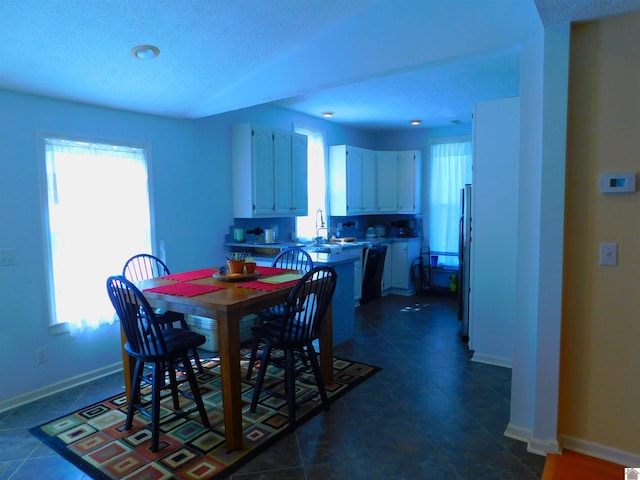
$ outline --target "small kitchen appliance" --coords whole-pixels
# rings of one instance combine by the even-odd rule
[[[377,236],[376,231],[374,227],[368,227],[366,230],[365,234],[365,238],[368,240],[373,240],[377,238]]]

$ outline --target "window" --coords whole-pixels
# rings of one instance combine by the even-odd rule
[[[305,217],[296,217],[296,237],[303,239],[312,239],[316,237],[316,212],[322,209],[324,221],[328,222],[326,207],[326,168],[325,141],[323,132],[314,129],[303,127],[295,127],[294,132],[308,136],[308,171],[307,175],[308,191],[308,215]]]
[[[45,233],[48,247],[47,256],[50,287],[51,324],[67,325],[72,333],[114,321],[114,311],[106,293],[105,283],[108,276],[120,273],[124,262],[133,254],[151,251],[151,226],[146,153],[142,148],[83,142],[58,138],[43,138],[46,179]]]
[[[430,154],[430,247],[433,252],[454,254],[447,256],[443,256],[438,260],[446,266],[458,266],[457,254],[459,247],[459,225],[461,214],[461,190],[464,185],[472,182],[472,154],[471,141],[461,139],[458,141],[451,141],[443,143],[435,143],[431,145]]]

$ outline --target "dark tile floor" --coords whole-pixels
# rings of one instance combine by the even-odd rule
[[[502,436],[509,418],[510,370],[471,362],[467,346],[460,339],[455,303],[443,297],[409,297],[387,296],[356,309],[356,339],[337,347],[336,355],[380,366],[383,370],[332,405],[331,410],[313,418],[234,474],[231,479],[289,480],[366,479],[540,479],[545,458],[527,453],[525,444]],[[116,374],[0,414],[0,478],[14,480],[39,478],[72,480],[89,478],[28,433],[28,428],[123,390],[122,375]]]

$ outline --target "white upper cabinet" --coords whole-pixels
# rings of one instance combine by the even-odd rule
[[[382,151],[377,153],[377,175],[378,179],[377,188],[377,210],[381,213],[393,213],[397,212],[398,206],[399,184],[398,175],[398,156],[397,152],[387,151]]]
[[[397,181],[397,213],[420,213],[421,197],[421,151],[402,151],[397,154],[398,167],[397,170],[398,174]]]
[[[421,152],[416,150],[406,151],[375,151],[344,145],[330,146],[329,179],[330,201],[331,216],[344,216],[382,213],[386,214],[397,213],[420,213],[421,177]]]
[[[343,145],[330,146],[329,178],[330,200],[331,215],[340,216],[371,214],[376,213],[376,157],[375,152],[361,148]]]
[[[376,186],[377,176],[376,161],[376,152],[362,148],[362,208],[361,213],[365,214],[374,213],[376,212],[377,189]]]
[[[291,163],[291,171],[292,175],[291,184],[291,210],[293,215],[298,216],[304,216],[308,215],[308,138],[306,135],[292,134],[292,139],[291,150],[292,154]]]
[[[233,199],[234,217],[241,218],[268,217],[283,217],[307,214],[307,136],[251,124],[241,124],[233,127],[232,146]]]

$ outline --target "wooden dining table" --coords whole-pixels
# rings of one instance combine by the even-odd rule
[[[145,280],[136,282],[136,286],[141,290],[151,306],[162,310],[207,317],[215,319],[217,323],[218,342],[222,385],[223,407],[226,444],[232,450],[240,450],[243,445],[240,352],[240,322],[243,317],[282,303],[286,300],[293,286],[289,284],[283,284],[281,288],[262,290],[241,287],[242,282],[223,281],[210,275],[187,281],[191,284],[225,287],[217,291],[191,296],[185,296],[147,291],[150,289],[179,282],[170,278],[180,277],[188,278],[190,271],[179,274]],[[330,385],[333,381],[333,355],[332,310],[331,305],[325,315],[320,343],[320,364],[325,385]],[[130,388],[134,364],[122,347],[127,399],[130,399]],[[194,272],[204,272],[208,270],[204,269]],[[123,333],[123,346],[126,340]]]

